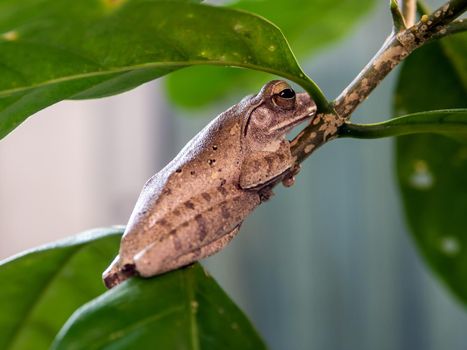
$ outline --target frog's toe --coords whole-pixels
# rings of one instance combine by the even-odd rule
[[[121,282],[118,272],[110,274],[109,274],[103,277],[103,280],[105,285],[107,289],[110,289],[117,285]]]
[[[125,280],[137,274],[134,264],[127,264],[123,266],[121,270],[111,272],[107,273],[104,273],[103,278],[104,283],[107,288],[110,289],[119,284]]]
[[[122,265],[120,261],[118,256],[112,263],[104,272],[102,276],[103,277],[103,281],[106,287],[110,289],[119,284],[125,280],[137,274],[137,272],[134,264],[130,263],[124,264]]]

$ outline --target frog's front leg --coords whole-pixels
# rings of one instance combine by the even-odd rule
[[[239,231],[240,225],[238,225],[235,229],[216,240],[209,243],[183,255],[173,258],[169,258],[164,261],[162,261],[160,266],[156,266],[153,264],[154,260],[150,258],[151,251],[147,251],[144,255],[139,256],[135,259],[136,269],[141,276],[148,277],[176,269],[190,264],[194,262],[210,256],[221,250],[236,236]]]
[[[242,165],[242,169],[240,179],[240,187],[243,189],[255,189],[263,187],[278,180],[285,174],[290,171],[293,166],[293,162],[290,150],[289,142],[287,140],[283,140],[280,144],[278,149],[273,152],[255,152],[245,159]]]
[[[301,168],[299,164],[296,164],[287,172],[282,180],[282,184],[286,187],[290,187],[294,185],[295,181],[295,176],[300,172]]]

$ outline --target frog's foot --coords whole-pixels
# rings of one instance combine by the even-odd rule
[[[301,168],[299,164],[296,164],[287,172],[282,180],[282,184],[286,187],[291,187],[295,182],[295,176],[299,173]]]
[[[153,265],[154,261],[146,256],[140,255],[135,260],[136,269],[139,275],[143,277],[149,277],[166,272],[177,269],[212,255],[223,249],[236,235],[239,231],[240,225],[239,225],[230,232],[211,242],[194,250],[170,260],[163,260],[159,265]],[[149,250],[146,254],[152,254]]]
[[[271,186],[266,186],[258,191],[258,192],[261,202],[262,203],[270,199],[274,194],[273,190]]]
[[[103,276],[103,280],[106,287],[110,289],[119,284],[125,280],[137,274],[135,267],[135,264],[125,264],[121,267],[117,256],[113,263],[104,271]]]

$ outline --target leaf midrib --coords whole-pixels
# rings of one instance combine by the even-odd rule
[[[191,345],[193,350],[200,350],[199,332],[196,317],[197,308],[199,305],[194,296],[193,283],[191,276],[187,271],[183,271],[182,276],[183,280],[183,284],[185,285],[187,308],[189,315],[189,321],[190,325],[189,329],[190,333]],[[195,308],[193,303],[197,303]]]
[[[105,71],[97,71],[73,75],[70,75],[45,81],[41,83],[31,85],[26,87],[22,87],[0,91],[0,97],[7,97],[14,94],[61,83],[72,82],[77,80],[96,77],[129,72],[141,69],[151,68],[178,67],[182,68],[194,65],[206,65],[229,66],[233,66],[251,69],[282,76],[286,78],[297,82],[301,81],[307,83],[296,76],[286,72],[252,64],[242,64],[236,61],[212,60],[214,61],[198,60],[190,60],[186,61],[177,61],[155,62],[112,68]]]

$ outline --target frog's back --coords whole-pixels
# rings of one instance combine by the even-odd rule
[[[242,119],[234,109],[230,109],[219,116],[196,135],[168,165],[148,181],[144,187],[129,221],[122,242],[120,252],[120,259],[131,261],[136,254],[146,248],[149,244],[163,240],[173,233],[179,226],[187,226],[193,221],[200,220],[200,213],[219,209],[227,197],[234,197],[239,190],[237,186],[242,159],[241,140]]]

